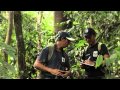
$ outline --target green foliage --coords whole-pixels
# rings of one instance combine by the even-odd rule
[[[103,56],[102,55],[98,55],[95,66],[95,68],[100,67],[98,66],[102,65],[103,61]]]
[[[106,71],[108,71],[106,74],[106,78],[109,79],[113,79],[114,78],[115,79],[120,78],[120,47],[116,47],[118,48],[114,48],[116,49],[114,50],[112,56],[111,54],[110,58],[106,59],[105,62],[106,67]]]
[[[7,30],[8,25],[7,14],[3,12],[1,12],[0,16],[1,20],[0,25],[0,33],[1,31],[0,38],[1,38],[0,41],[4,42]]]
[[[53,30],[54,30],[53,27],[54,29],[53,24],[54,26],[53,19],[53,12],[43,11],[43,17],[42,17],[39,29],[39,31],[37,31],[37,22],[38,12],[36,11],[37,12],[33,11],[23,11],[22,13],[23,21],[22,19],[23,23],[22,22],[23,26],[23,33],[26,49],[26,58],[25,56],[27,68],[27,72],[28,76],[27,74],[28,79],[31,79],[36,77],[37,73],[37,71],[33,68],[33,64],[35,61],[38,53],[37,49],[38,41],[39,33],[41,36],[41,47],[43,48],[49,44],[53,38],[54,37],[52,37],[54,33]],[[40,14],[41,16],[41,13],[39,10]]]
[[[83,34],[84,30],[88,27],[93,27],[97,33],[97,40],[101,42],[106,44],[111,54],[111,56],[109,59],[105,60],[106,66],[106,72],[107,70],[110,72],[106,73],[106,78],[119,78],[120,72],[120,47],[120,29],[120,12],[118,11],[65,11],[64,13],[67,17],[68,21],[60,24],[62,25],[66,23],[67,24],[72,21],[72,27],[68,29],[68,28],[65,30],[71,33],[72,37],[74,37],[76,41],[72,43],[71,44],[66,50],[67,51],[70,58],[71,70],[73,71],[73,75],[75,79],[80,78],[84,78],[84,69],[81,69],[80,65],[81,57],[85,48],[87,45],[86,41],[84,39]],[[41,47],[43,48],[48,45],[54,42],[54,20],[53,11],[43,11],[43,15],[42,20],[40,24],[40,32],[38,32],[36,28],[38,12],[36,11],[22,11],[22,26],[26,52],[25,60],[26,60],[28,78],[35,78],[37,73],[33,67],[34,66],[32,66],[36,58],[37,52],[38,54],[37,47],[38,37],[40,33],[41,35]],[[4,11],[3,10],[1,14],[0,12],[0,33],[1,31],[0,38],[0,49],[2,50],[0,53],[0,74],[1,78],[17,78],[17,74],[16,59],[17,61],[16,54],[16,38],[14,29],[13,28],[12,40],[10,45],[7,45],[4,43],[7,30],[8,30],[8,14]],[[5,51],[8,55],[8,65],[7,63],[3,61],[3,51]],[[96,64],[96,68],[100,66],[102,62],[102,58],[100,55],[97,60]],[[15,73],[14,75],[12,74]]]
[[[107,45],[110,49],[110,50],[116,47],[117,47],[117,42],[120,40],[119,36],[120,32],[119,28],[120,30],[120,18],[119,16],[120,12],[118,11],[66,11],[65,13],[68,17],[69,19],[73,21],[73,27],[71,28],[72,33],[74,33],[79,37],[83,35],[83,30],[84,32],[85,28],[89,27],[93,27],[97,33],[98,40],[102,42],[102,43],[106,43]],[[112,48],[111,45],[114,41],[115,44]],[[112,42],[109,42],[110,41]]]
[[[85,74],[85,70],[81,68],[80,63],[82,54],[86,45],[87,45],[85,40],[79,40],[78,42],[74,43],[73,43],[67,48],[68,52],[69,57],[70,55],[70,60],[71,68],[73,75],[73,79],[83,79]]]
[[[11,56],[11,57],[16,58],[15,53],[15,49],[9,45],[6,44],[2,42],[0,42],[0,49],[4,51]]]
[[[14,79],[18,78],[18,72],[17,67],[11,65],[4,61],[0,58],[0,79]]]
[[[15,49],[14,48],[10,46],[5,44],[6,43],[0,42],[0,78],[3,79],[14,79],[18,77],[18,71],[16,65],[15,66],[11,65],[11,64],[10,60],[8,63],[4,61],[3,56],[3,54],[2,54],[5,49],[6,53],[10,56],[8,57],[15,58],[16,58],[15,51]]]
[[[65,11],[64,13],[67,17],[67,18],[73,22],[73,24],[72,28],[68,29],[68,30],[76,40],[76,42],[73,42],[75,43],[70,46],[73,47],[73,46],[75,47],[71,49],[73,50],[69,50],[68,52],[72,62],[71,61],[71,65],[75,65],[76,60],[80,60],[82,55],[82,53],[84,50],[84,46],[87,46],[87,44],[84,45],[80,40],[84,40],[83,35],[84,30],[88,27],[90,27],[94,28],[97,33],[97,41],[101,41],[99,42],[104,43],[107,45],[108,49],[110,52],[111,53],[115,55],[111,55],[112,60],[111,58],[106,64],[110,65],[109,68],[113,69],[113,67],[110,62],[114,62],[115,58],[119,57],[119,52],[113,52],[115,48],[119,46],[120,44],[120,37],[119,39],[120,33],[120,12],[118,11]],[[96,68],[100,66],[102,62],[102,57],[99,57],[97,61]],[[117,66],[116,63],[115,65]],[[117,60],[119,60],[118,58]],[[116,72],[115,70],[114,72]],[[114,67],[115,69],[115,66]]]
[[[79,48],[85,46],[86,41],[84,40],[80,40],[75,46],[75,48]]]
[[[71,70],[73,79],[83,79],[85,75],[85,70],[80,67],[80,61],[76,61],[76,63],[73,63],[75,64],[71,66]]]
[[[41,39],[43,47],[45,47],[47,45],[51,42],[53,42],[54,36],[53,38],[54,34],[54,19],[53,12],[44,11],[43,14],[43,20],[41,26],[41,30],[42,28],[41,32],[42,36],[41,35],[42,38]]]

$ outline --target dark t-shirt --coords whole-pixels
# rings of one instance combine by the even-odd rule
[[[86,59],[90,58],[90,60],[95,61],[97,60],[97,55],[102,55],[109,54],[108,50],[105,44],[102,44],[101,47],[100,52],[98,49],[98,43],[96,43],[96,44],[90,47],[90,45],[85,52],[83,54],[82,59],[84,60],[88,60]],[[104,74],[104,68],[105,67],[101,66],[96,69],[94,68],[96,67],[90,66],[85,66],[85,70],[87,75],[90,76],[104,76],[105,72]]]
[[[39,59],[41,63],[43,63],[45,66],[56,69],[64,70],[68,69],[68,71],[70,67],[69,63],[69,59],[68,56],[63,50],[60,52],[56,50],[56,47],[53,48],[55,48],[52,56],[50,60],[48,62],[48,58],[49,48],[47,47],[45,48],[44,48],[37,58]],[[45,77],[50,77],[54,78],[55,76],[49,73],[50,72],[41,71],[41,74]]]

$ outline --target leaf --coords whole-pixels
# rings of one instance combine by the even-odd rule
[[[18,77],[17,76],[17,72],[19,71],[15,68],[16,67],[9,64],[2,59],[0,59],[0,78],[6,79],[10,79]]]
[[[102,55],[98,55],[96,62],[95,68],[99,67],[101,65],[103,61],[103,56]]]
[[[105,61],[106,68],[109,69],[109,65],[110,67],[111,65],[113,62],[114,61],[110,58],[107,58]]]
[[[80,40],[75,46],[77,47],[75,48],[80,48],[80,47],[85,45],[86,41],[84,40]]]
[[[4,42],[0,42],[0,49],[4,50],[7,54],[14,58],[16,58],[15,53],[15,49],[9,45],[5,44]]]

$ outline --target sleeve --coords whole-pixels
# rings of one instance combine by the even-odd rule
[[[47,46],[46,49],[45,47],[37,57],[38,60],[43,63],[46,63],[48,59],[48,55],[49,51]]]
[[[102,44],[101,47],[101,51],[100,51],[102,55],[109,54],[109,52],[105,44]]]

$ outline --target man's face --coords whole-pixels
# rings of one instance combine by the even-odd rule
[[[67,47],[70,43],[70,42],[72,42],[67,39],[62,39],[62,46],[63,48]]]
[[[92,44],[93,44],[93,43],[95,40],[95,36],[93,35],[87,35],[89,36],[85,36],[85,38],[87,42],[87,43]]]

